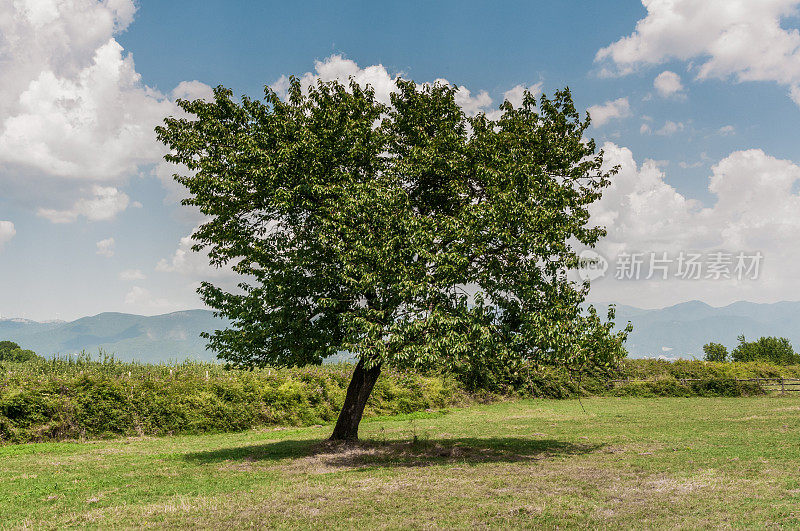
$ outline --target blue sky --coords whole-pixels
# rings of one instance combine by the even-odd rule
[[[176,112],[175,97],[204,97],[218,83],[254,97],[286,75],[343,79],[350,75],[374,84],[387,83],[398,74],[422,82],[444,79],[460,88],[466,112],[491,112],[519,86],[549,93],[568,84],[580,109],[591,109],[595,124],[588,132],[623,171],[592,215],[609,229],[609,238],[597,250],[610,264],[605,276],[595,280],[592,298],[652,308],[697,298],[718,306],[737,300],[765,302],[800,299],[800,283],[793,274],[800,252],[794,238],[800,228],[800,130],[800,0],[619,1],[565,2],[320,2],[292,3],[95,0],[28,0],[0,5],[0,185],[0,315],[63,320],[110,310],[149,314],[202,306],[193,289],[202,278],[233,284],[231,273],[207,269],[203,256],[188,252],[190,232],[203,218],[177,203],[181,195],[152,131],[162,117]],[[652,255],[666,253],[674,269],[681,253],[692,251],[708,260],[713,252],[764,256],[757,275],[737,279],[732,261],[728,277],[684,279],[671,270],[668,278],[617,278],[627,255],[640,253],[645,269]]]

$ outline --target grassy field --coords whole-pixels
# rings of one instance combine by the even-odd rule
[[[45,443],[0,447],[0,522],[9,527],[91,526],[314,527],[339,528],[591,526],[662,527],[751,527],[800,526],[800,397],[767,397],[741,398],[597,398],[578,400],[529,400],[373,420],[362,424],[362,444],[336,448],[323,442],[331,427],[254,430],[232,434],[123,439],[77,443]]]

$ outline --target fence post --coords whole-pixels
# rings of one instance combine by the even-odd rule
[[[785,394],[784,380],[781,376],[780,380],[781,390],[781,394]]]

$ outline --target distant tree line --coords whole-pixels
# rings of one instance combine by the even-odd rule
[[[746,341],[745,336],[741,334],[738,338],[739,343],[735,349],[729,354],[726,347],[719,343],[707,343],[703,348],[705,361],[724,362],[731,361],[738,362],[761,361],[784,365],[800,364],[800,356],[794,351],[790,341],[786,338],[770,337],[762,337],[754,341]]]
[[[0,361],[24,362],[32,360],[39,357],[36,353],[31,350],[21,348],[17,343],[5,340],[7,341],[0,341]]]

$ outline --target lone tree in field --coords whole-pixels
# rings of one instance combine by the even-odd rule
[[[195,250],[207,249],[213,266],[229,265],[244,278],[236,293],[205,282],[198,290],[205,302],[233,325],[205,336],[221,358],[238,367],[317,364],[335,352],[350,351],[358,359],[332,439],[356,439],[364,407],[383,366],[447,369],[487,359],[505,366],[523,363],[579,367],[588,364],[612,364],[624,355],[624,333],[612,333],[613,323],[601,321],[593,309],[581,311],[589,284],[577,284],[566,275],[579,264],[575,246],[594,246],[605,230],[589,226],[588,208],[610,181],[594,142],[581,138],[590,120],[581,121],[567,88],[537,102],[530,93],[518,109],[505,101],[499,118],[467,117],[455,101],[453,87],[397,80],[390,107],[378,103],[371,88],[328,82],[305,88],[294,78],[285,101],[268,87],[263,102],[244,97],[238,104],[229,89],[217,87],[214,101],[178,101],[188,118],[167,118],[156,134],[171,150],[166,160],[187,166],[190,174],[174,176],[190,191],[184,204],[197,206],[209,219],[194,232]]]

